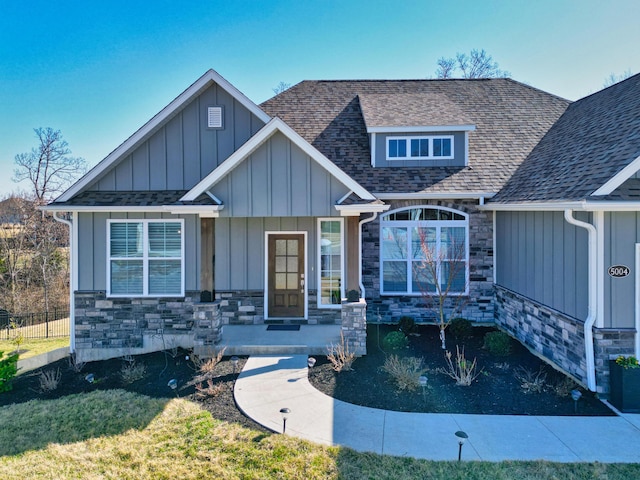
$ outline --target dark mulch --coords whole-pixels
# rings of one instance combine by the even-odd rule
[[[513,341],[512,353],[504,357],[494,356],[483,348],[484,334],[495,329],[487,327],[473,327],[473,337],[462,340],[456,339],[451,333],[447,337],[447,346],[455,356],[456,343],[465,349],[465,357],[470,360],[477,358],[478,367],[482,372],[471,386],[458,386],[453,379],[438,371],[446,365],[436,326],[418,326],[417,335],[409,335],[409,347],[394,353],[404,356],[422,357],[427,370],[428,385],[424,393],[419,387],[415,392],[399,391],[388,375],[380,370],[387,354],[381,350],[382,340],[386,334],[393,330],[397,330],[397,326],[383,325],[370,325],[368,329],[367,355],[357,359],[353,365],[354,371],[336,373],[325,358],[318,358],[309,376],[312,385],[326,394],[347,402],[370,407],[409,412],[538,415],[576,415],[574,403],[566,387],[562,395],[557,395],[557,387],[571,380],[532,354],[518,342]],[[537,393],[525,393],[515,375],[518,366],[536,374],[542,368],[546,378],[544,391]],[[615,415],[612,411],[587,390],[580,388],[582,396],[577,405],[577,415]]]
[[[242,414],[236,406],[233,395],[233,387],[237,376],[229,357],[225,357],[215,368],[213,375],[214,385],[222,385],[215,395],[202,398],[196,395],[196,389],[194,381],[199,375],[191,359],[187,360],[189,352],[179,349],[171,352],[159,352],[136,356],[136,362],[144,364],[146,368],[145,376],[141,379],[129,384],[123,382],[121,371],[126,362],[121,358],[87,363],[78,374],[71,368],[68,359],[60,360],[41,369],[23,373],[14,379],[12,391],[0,393],[0,405],[25,402],[34,399],[49,399],[58,398],[77,393],[118,388],[156,398],[184,398],[199,403],[216,418],[225,421],[238,423],[251,428],[263,431],[268,431]],[[62,373],[58,388],[52,392],[44,393],[40,391],[40,374],[42,370],[58,370]],[[170,379],[176,379],[178,387],[174,392],[168,385]],[[237,372],[241,371],[247,358],[240,357]],[[90,383],[85,379],[88,374],[93,374],[95,379],[94,383]],[[208,384],[203,382],[204,388]]]
[[[335,373],[326,359],[318,357],[316,366],[310,371],[310,381],[319,390],[338,399],[365,406],[402,411],[537,415],[574,415],[574,404],[569,396],[557,396],[552,387],[564,379],[564,375],[552,369],[522,346],[514,342],[514,351],[507,357],[494,357],[482,348],[482,338],[487,328],[476,327],[474,337],[464,341],[467,358],[476,358],[483,373],[471,387],[457,387],[453,380],[436,370],[445,365],[436,327],[419,326],[419,336],[410,336],[410,346],[400,355],[423,357],[428,368],[428,385],[424,397],[421,390],[414,392],[398,392],[388,376],[379,370],[386,356],[378,347],[378,333],[381,337],[396,327],[388,326],[368,326],[368,355],[357,359],[352,372]],[[93,390],[119,388],[156,398],[173,398],[177,396],[199,403],[215,418],[263,431],[267,430],[242,414],[236,406],[233,395],[233,388],[237,374],[243,368],[246,358],[240,358],[236,373],[229,357],[225,357],[216,367],[213,373],[213,383],[222,387],[212,396],[198,397],[195,385],[198,375],[191,359],[187,360],[188,351],[178,350],[135,356],[136,362],[144,364],[147,372],[143,378],[132,383],[123,383],[121,371],[126,362],[121,358],[87,363],[80,372],[74,372],[66,358],[49,365],[42,370],[60,370],[61,377],[58,389],[44,394],[40,389],[40,370],[23,373],[14,379],[12,391],[0,393],[0,405],[25,402],[34,399],[51,399]],[[549,387],[542,393],[525,394],[514,376],[514,369],[519,365],[535,373],[543,366]],[[578,415],[612,415],[612,411],[582,388],[583,396],[578,405]],[[176,379],[178,387],[174,392],[168,385],[170,379]],[[456,339],[449,335],[448,344],[455,350]],[[90,384],[86,379],[87,374],[94,374],[95,382]]]

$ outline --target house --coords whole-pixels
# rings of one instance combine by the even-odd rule
[[[363,354],[366,322],[391,322],[407,314],[419,321],[433,321],[427,305],[434,289],[454,270],[451,295],[465,298],[462,316],[478,322],[497,322],[536,349],[539,335],[526,336],[524,321],[511,319],[504,291],[522,301],[546,306],[546,299],[528,295],[529,272],[522,270],[520,283],[514,282],[513,258],[532,257],[511,235],[520,202],[509,191],[525,192],[534,185],[517,186],[516,179],[547,176],[544,169],[526,174],[522,169],[539,167],[536,157],[550,150],[550,137],[559,124],[571,122],[576,108],[568,101],[509,79],[382,81],[303,81],[258,106],[211,69],[46,208],[69,224],[72,232],[72,301],[74,308],[72,347],[82,359],[102,358],[157,349],[169,340],[205,349],[224,341],[223,326],[275,323],[338,324],[349,342]],[[420,244],[425,238],[439,259],[436,276],[422,278]],[[582,297],[576,297],[573,310],[567,310],[577,332],[588,320]],[[571,365],[559,365],[586,383],[588,372],[577,367],[582,360],[571,353]],[[357,290],[362,298],[359,302],[344,301],[347,291]],[[548,350],[561,347],[547,344],[540,353],[557,362]],[[576,226],[575,243],[586,238],[582,227]],[[71,212],[71,220],[59,216],[60,212]]]
[[[486,208],[494,212],[495,236],[495,263],[496,321],[503,328],[559,367],[586,383],[591,390],[606,393],[608,385],[608,360],[622,354],[640,355],[640,176],[640,74],[571,104]]]

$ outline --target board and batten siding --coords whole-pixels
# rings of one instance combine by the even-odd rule
[[[496,284],[584,322],[588,313],[588,238],[586,230],[569,224],[564,220],[563,212],[508,212],[498,211],[496,215]],[[589,221],[587,214],[580,213],[575,216],[580,220]]]
[[[185,265],[185,291],[199,290],[200,247],[200,223],[197,215],[185,215],[177,216],[166,213],[89,213],[81,212],[78,216],[78,232],[80,240],[78,247],[78,290],[83,291],[107,291],[107,219],[184,219]]]
[[[298,232],[307,232],[307,270],[306,275],[308,289],[316,289],[317,281],[316,265],[317,261],[317,219],[309,217],[265,217],[257,218],[246,217],[242,218],[215,218],[215,243],[216,247],[215,270],[215,290],[264,290],[265,260],[265,232],[293,231]]]
[[[604,269],[604,328],[634,328],[635,322],[635,305],[637,293],[635,289],[636,276],[640,274],[635,267],[635,244],[640,242],[640,212],[606,212],[604,216]],[[608,268],[614,265],[623,265],[629,267],[631,272],[628,276],[620,278],[611,277],[608,273]]]
[[[224,209],[220,211],[220,217],[241,217],[338,216],[334,205],[350,190],[281,133],[277,132],[262,144],[250,155],[209,190],[224,203]]]
[[[99,178],[88,190],[101,191],[187,190],[191,188],[212,171],[259,130],[264,126],[263,122],[254,115],[217,84],[213,84],[187,105],[143,142]],[[207,128],[207,110],[208,106],[223,106],[223,128]]]
[[[434,167],[465,166],[465,132],[429,132],[427,133],[394,133],[390,134],[378,133],[375,136],[375,167]],[[422,136],[428,137],[433,136],[439,137],[442,136],[454,136],[453,146],[454,154],[454,159],[409,160],[387,160],[387,137],[420,137]]]

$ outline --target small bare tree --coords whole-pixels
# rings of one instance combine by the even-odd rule
[[[292,84],[281,81],[277,86],[272,89],[275,95],[276,94],[277,95],[285,91],[291,87],[291,85]]]
[[[441,231],[440,239],[436,238],[436,228],[418,228],[419,245],[414,245],[414,258],[421,258],[421,262],[414,267],[414,274],[426,305],[434,314],[440,330],[441,349],[446,349],[446,340],[445,331],[452,318],[459,314],[468,300],[468,282],[466,273],[467,257],[467,249],[465,236],[457,234],[457,229],[464,230],[460,227],[450,227]]]
[[[31,183],[33,194],[38,205],[42,205],[51,199],[55,195],[60,193],[80,175],[86,171],[86,163],[83,158],[70,156],[71,152],[60,131],[47,127],[34,129],[39,142],[38,146],[34,147],[30,152],[17,154],[14,161],[16,165],[14,172],[13,181],[18,182],[27,180]]]
[[[611,73],[605,80],[603,84],[604,88],[611,86],[633,76],[632,70],[628,69],[623,72],[623,73],[618,75]]]
[[[476,78],[493,78],[510,77],[510,73],[500,69],[498,63],[493,60],[492,56],[483,49],[482,50],[472,49],[469,55],[462,53],[457,53],[455,57],[446,58],[442,56],[437,62],[436,77],[440,79],[457,78],[473,79]],[[460,76],[455,76],[458,71]]]

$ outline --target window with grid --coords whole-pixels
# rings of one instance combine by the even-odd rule
[[[387,160],[406,160],[415,159],[419,160],[440,159],[454,159],[454,150],[453,136],[428,136],[412,137],[409,136],[405,137],[387,137]]]
[[[108,296],[184,296],[183,220],[162,221],[136,220],[132,221],[110,220],[108,224]]]

